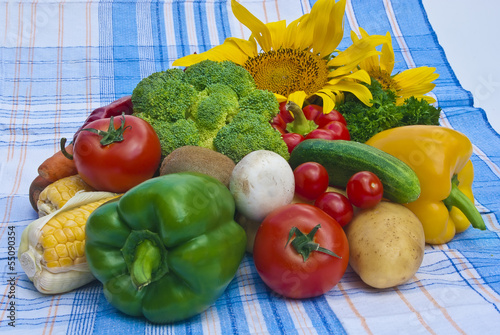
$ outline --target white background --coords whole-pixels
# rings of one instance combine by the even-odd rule
[[[463,88],[471,92],[474,97],[474,106],[485,110],[489,122],[498,133],[500,132],[500,0],[422,0],[427,13],[429,20],[446,54],[448,60]]]

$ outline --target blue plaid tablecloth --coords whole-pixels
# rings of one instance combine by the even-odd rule
[[[17,334],[358,334],[493,334],[500,325],[500,154],[500,137],[487,122],[484,111],[473,107],[472,95],[461,87],[440,46],[420,0],[352,0],[347,2],[344,37],[340,49],[350,44],[349,32],[362,27],[371,34],[391,33],[396,56],[396,71],[423,65],[435,67],[440,76],[433,92],[442,110],[442,125],[467,134],[474,146],[473,161],[475,169],[474,191],[476,203],[486,223],[487,231],[469,229],[447,244],[427,247],[422,267],[410,281],[396,288],[377,290],[366,287],[350,268],[336,287],[321,297],[304,300],[287,300],[272,293],[260,280],[249,255],[245,257],[235,278],[224,293],[210,309],[187,321],[169,325],[157,325],[118,313],[104,298],[101,286],[97,281],[67,294],[48,296],[37,292],[17,261],[13,263],[11,256],[18,248],[22,231],[36,216],[28,200],[29,185],[36,175],[38,164],[58,150],[60,137],[71,137],[91,111],[131,92],[140,79],[154,72],[169,68],[174,60],[185,55],[206,50],[223,42],[226,37],[249,38],[249,31],[233,17],[229,0],[116,1],[63,1],[0,1],[0,156],[0,328],[0,332]],[[264,22],[283,20],[289,22],[310,11],[315,0],[241,0],[242,4]]]

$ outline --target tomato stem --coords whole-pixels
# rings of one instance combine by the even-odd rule
[[[60,141],[60,148],[63,155],[67,158],[71,160],[73,160],[73,155],[67,152],[65,146],[67,139],[63,137]]]
[[[292,227],[289,233],[289,236],[285,248],[287,247],[291,239],[295,234],[295,238],[291,242],[292,247],[294,248],[296,252],[302,255],[304,262],[307,260],[311,253],[311,252],[316,251],[324,253],[334,257],[342,258],[336,254],[332,251],[322,247],[317,243],[313,242],[314,236],[318,230],[322,225],[318,224],[306,235],[300,231],[297,227]]]
[[[122,118],[121,124],[119,128],[114,128],[114,116],[111,116],[109,126],[107,131],[91,128],[86,128],[81,131],[88,131],[96,134],[102,137],[100,144],[104,146],[111,144],[115,142],[120,142],[124,140],[123,134],[126,129],[132,128],[130,125],[125,128],[125,117],[123,113]]]

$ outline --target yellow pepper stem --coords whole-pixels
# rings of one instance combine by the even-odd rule
[[[458,208],[467,218],[471,223],[473,227],[481,230],[485,230],[486,228],[485,224],[479,212],[475,206],[465,194],[458,189],[457,184],[458,182],[455,175],[452,183],[452,187],[451,191],[449,195],[443,202],[450,210],[453,206]]]

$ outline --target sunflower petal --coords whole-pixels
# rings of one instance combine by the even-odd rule
[[[304,91],[298,91],[291,93],[288,97],[288,101],[292,101],[296,103],[298,106],[302,107],[307,95]]]
[[[294,49],[308,50],[312,47],[314,37],[313,35],[314,23],[311,19],[309,14],[305,14],[297,20],[292,22],[295,26],[287,33],[289,36],[290,47]]]
[[[327,56],[333,52],[341,42],[344,31],[344,19],[346,0],[341,0],[337,2],[329,0],[318,0],[312,8],[310,14],[314,24],[313,36],[314,38],[312,48],[313,46],[313,52],[321,57]]]
[[[336,103],[336,95],[333,91],[329,90],[320,90],[314,94],[317,95],[321,97],[322,99],[323,109],[323,113],[327,114],[331,112],[335,107]]]
[[[335,84],[332,88],[329,84],[324,87],[328,88],[335,92],[335,90],[345,92],[349,92],[353,94],[361,101],[368,106],[372,105],[371,101],[373,97],[369,89],[365,85],[352,81],[345,80]]]
[[[257,42],[263,50],[263,51],[267,52],[271,50],[272,45],[272,41],[271,34],[267,26],[261,21],[247,10],[244,6],[240,4],[235,0],[231,0],[231,4],[233,13],[236,18],[252,32],[252,36]]]
[[[382,53],[380,57],[380,69],[390,74],[391,74],[394,68],[395,61],[395,57],[392,45],[391,35],[388,31],[386,35],[387,39],[387,43],[382,44]]]
[[[225,40],[223,44],[219,45],[200,54],[192,54],[178,59],[173,62],[172,66],[188,66],[207,59],[217,61],[229,60],[241,65],[250,57],[257,55],[257,49],[255,41],[249,41],[230,37]]]
[[[432,67],[424,66],[405,70],[404,71],[394,76],[394,80],[399,83],[403,83],[407,86],[411,86],[416,85],[423,83],[429,83],[433,81],[439,77],[439,74],[435,73],[436,68]]]
[[[287,101],[287,97],[284,96],[277,93],[274,93],[274,95],[278,101],[280,103],[286,101]]]
[[[286,36],[286,21],[284,20],[280,20],[282,21],[271,22],[265,25],[268,27],[268,28],[271,35],[272,44],[272,48],[276,50],[283,46]]]
[[[371,56],[376,53],[380,53],[374,48],[379,45],[383,44],[387,42],[387,37],[379,35],[372,35],[370,36],[361,38],[361,39],[354,43],[350,46],[344,51],[340,53],[335,57],[328,62],[328,66],[336,67],[349,65],[352,66],[352,64],[358,64],[365,58]]]

